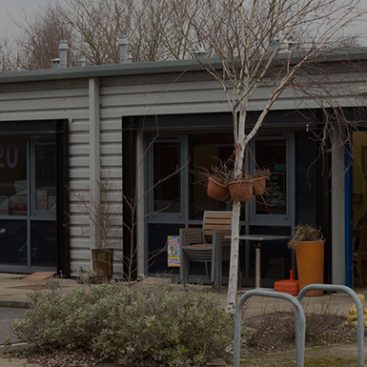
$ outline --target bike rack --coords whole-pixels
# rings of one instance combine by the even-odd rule
[[[358,319],[357,320],[357,337],[358,359],[358,367],[364,367],[365,359],[364,333],[364,321],[363,308],[360,300],[357,294],[350,288],[346,286],[340,285],[311,284],[302,289],[299,294],[297,298],[301,303],[305,295],[308,291],[313,290],[333,291],[342,292],[348,294],[353,300],[356,306]]]
[[[234,346],[233,367],[240,367],[241,337],[241,331],[242,311],[244,303],[251,297],[256,296],[271,298],[282,299],[291,303],[295,307],[296,319],[295,325],[296,331],[296,355],[297,367],[304,367],[305,335],[305,317],[303,309],[298,299],[286,293],[279,293],[272,290],[260,289],[255,289],[246,292],[241,296],[237,304],[235,317],[234,338]]]

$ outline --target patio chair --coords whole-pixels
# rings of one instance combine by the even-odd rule
[[[180,229],[181,255],[180,280],[185,283],[189,282],[190,262],[201,262],[205,263],[206,274],[210,282],[220,289],[222,282],[222,261],[229,259],[229,246],[224,247],[224,245],[229,245],[230,241],[224,237],[230,235],[232,213],[227,211],[205,211],[204,215],[202,228],[186,228]],[[221,251],[221,260],[218,265],[218,251]],[[209,278],[208,264],[211,263],[211,273]]]

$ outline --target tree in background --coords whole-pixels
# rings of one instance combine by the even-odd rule
[[[71,50],[75,47],[75,42],[73,30],[68,24],[63,21],[63,17],[65,10],[62,6],[57,3],[40,10],[33,20],[25,19],[23,25],[18,24],[22,31],[22,35],[18,42],[19,52],[19,67],[25,69],[43,69],[50,68],[52,64],[52,59],[57,58],[59,53],[58,49],[60,40],[64,39],[68,41]],[[71,52],[69,54],[69,64],[74,65],[77,61],[75,54]]]

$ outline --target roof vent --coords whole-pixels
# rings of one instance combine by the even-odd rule
[[[68,49],[69,51],[68,41],[66,40],[61,40],[59,44],[59,54],[60,64],[60,68],[67,68],[68,62]]]
[[[51,60],[52,64],[52,69],[56,70],[60,68],[60,58],[55,58]]]
[[[80,59],[80,66],[82,67],[86,67],[87,65],[87,60],[85,56],[81,56]]]
[[[194,52],[195,57],[198,58],[203,58],[207,57],[208,53],[204,47],[203,46],[199,46]]]
[[[123,64],[128,63],[129,59],[128,49],[128,45],[129,43],[126,34],[121,34],[118,40],[119,58],[119,63]]]

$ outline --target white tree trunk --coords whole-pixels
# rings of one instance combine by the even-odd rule
[[[227,300],[227,305],[226,309],[228,313],[234,313],[236,303],[236,299],[238,279],[239,253],[239,240],[240,218],[241,202],[233,202],[232,207],[231,237],[230,267],[229,274],[229,278]]]
[[[238,279],[239,253],[239,244],[240,220],[241,202],[234,201],[232,204],[231,238],[230,266],[229,273],[229,278],[227,298],[227,305],[226,309],[228,313],[234,313],[235,309]],[[235,143],[235,153],[234,176],[236,179],[242,177],[242,173],[244,159],[245,147],[244,142],[245,132],[246,110],[242,107],[238,122],[238,139]]]

